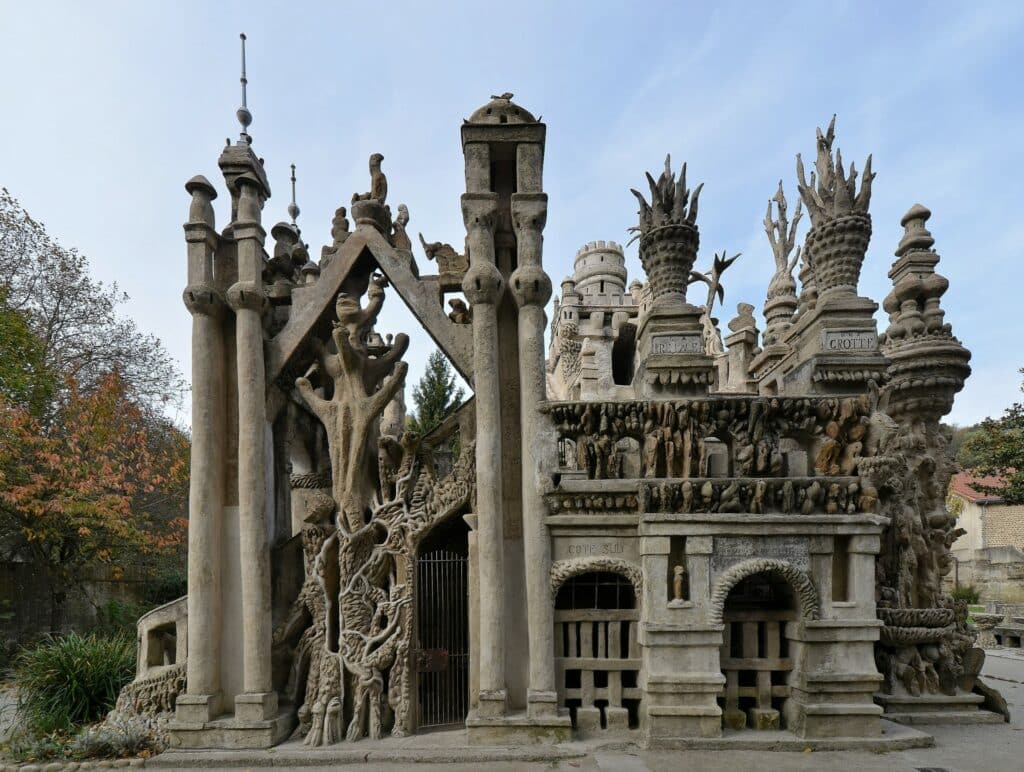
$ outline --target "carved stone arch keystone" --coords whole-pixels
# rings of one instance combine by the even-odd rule
[[[592,572],[611,572],[620,574],[632,583],[638,602],[642,588],[643,576],[641,569],[632,563],[620,559],[601,557],[582,557],[567,560],[557,561],[551,567],[551,583],[552,597],[556,597],[562,585],[570,578]]]
[[[727,569],[718,579],[711,596],[711,604],[710,623],[722,625],[725,602],[731,590],[742,580],[757,573],[775,573],[786,579],[796,594],[803,620],[817,620],[820,616],[820,601],[816,588],[807,573],[797,568],[787,561],[776,559],[761,558],[745,560]]]

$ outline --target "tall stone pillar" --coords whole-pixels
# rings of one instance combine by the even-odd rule
[[[245,172],[234,180],[238,196],[237,217],[232,226],[237,245],[238,282],[228,290],[228,301],[236,315],[238,422],[239,549],[241,570],[242,614],[243,693],[235,697],[235,718],[240,721],[266,721],[277,715],[277,701],[271,679],[271,586],[266,499],[266,407],[262,314],[265,298],[262,285],[264,230],[261,224],[261,211],[265,196],[265,186],[256,176]]]
[[[184,225],[188,250],[188,284],[182,298],[192,317],[192,428],[188,545],[188,625],[187,693],[179,697],[179,719],[194,721],[207,721],[215,718],[221,709],[220,646],[221,591],[221,551],[225,481],[226,414],[223,329],[224,301],[214,282],[213,263],[219,239],[215,229],[212,201],[218,195],[210,182],[199,175],[185,185],[192,198],[188,222]]]
[[[533,143],[517,145],[517,192],[511,196],[511,213],[517,239],[517,268],[511,278],[510,287],[518,306],[519,368],[521,392],[522,511],[529,646],[529,664],[527,705],[528,717],[557,715],[553,651],[553,607],[550,586],[551,547],[545,521],[542,469],[554,467],[550,460],[546,464],[542,455],[556,446],[543,432],[545,419],[539,409],[546,396],[544,357],[545,306],[552,294],[551,280],[542,268],[542,235],[547,213],[547,195],[541,191],[543,144]]]
[[[504,289],[504,281],[495,264],[494,230],[496,223],[498,196],[490,190],[488,145],[482,143],[472,143],[465,146],[467,193],[462,196],[462,208],[471,262],[463,281],[463,290],[473,308],[474,386],[478,428],[476,441],[479,591],[482,600],[479,617],[479,673],[478,716],[488,718],[504,715],[507,708],[505,671],[503,537],[502,437],[500,432],[501,396],[499,386],[499,348],[497,324],[497,306]]]

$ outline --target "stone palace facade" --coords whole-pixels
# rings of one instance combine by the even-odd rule
[[[214,226],[216,187],[202,176],[188,181],[188,280],[183,299],[192,315],[193,424],[188,596],[141,619],[139,675],[121,694],[120,710],[163,715],[173,743],[182,747],[269,747],[291,737],[312,746],[405,735],[440,726],[464,727],[469,745],[630,736],[651,747],[770,729],[807,739],[880,737],[884,721],[980,720],[1001,709],[999,695],[977,679],[983,659],[964,607],[942,589],[957,531],[943,500],[951,468],[940,423],[969,373],[969,353],[953,335],[940,303],[946,286],[920,204],[907,211],[884,305],[890,326],[877,332],[874,301],[858,294],[858,279],[871,233],[871,159],[860,176],[833,151],[834,127],[819,133],[809,180],[798,156],[795,212],[778,186],[764,222],[776,270],[766,291],[763,333],[746,303],[722,330],[713,312],[733,257],[716,255],[698,272],[700,187],[667,163],[657,180],[648,173],[634,234],[645,275],[628,286],[622,245],[606,240],[585,244],[554,303],[545,357],[552,285],[543,263],[545,126],[504,93],[476,110],[459,128],[465,160],[464,247],[418,237],[428,261],[416,260],[406,205],[391,209],[381,155],[370,157],[370,188],[337,210],[318,260],[303,241],[293,194],[290,223],[262,224],[271,186],[240,109],[243,131],[219,156],[231,220]],[[405,429],[403,395],[408,337],[374,329],[384,299],[403,301],[473,389],[473,398],[426,437]],[[811,221],[801,248],[794,242],[803,212]]]

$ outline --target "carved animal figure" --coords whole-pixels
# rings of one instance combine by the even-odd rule
[[[461,298],[452,298],[448,300],[451,310],[448,315],[452,322],[456,324],[470,324],[472,321],[472,311]]]

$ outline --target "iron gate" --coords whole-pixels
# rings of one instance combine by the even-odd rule
[[[418,674],[418,725],[422,728],[464,723],[468,710],[469,680],[468,581],[468,557],[440,548],[418,557],[416,570],[417,604],[417,637],[418,647],[414,653],[413,662]]]

